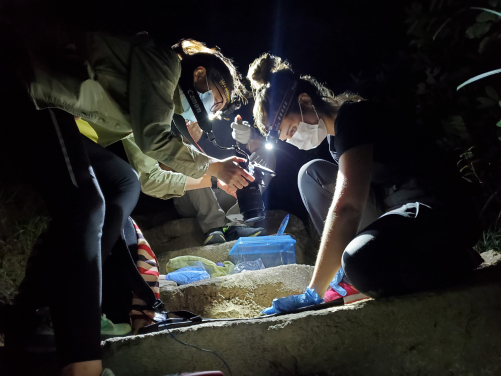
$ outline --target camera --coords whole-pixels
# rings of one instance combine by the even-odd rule
[[[264,186],[263,175],[268,174],[275,177],[275,173],[274,171],[254,162],[246,161],[248,162],[241,162],[240,166],[246,169],[255,179],[253,182],[249,182],[248,186],[244,187],[241,189],[237,190],[237,198],[240,211],[244,218],[244,222],[254,222],[262,220],[265,218],[265,210],[260,187]]]

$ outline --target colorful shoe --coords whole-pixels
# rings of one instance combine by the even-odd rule
[[[219,244],[224,243],[227,241],[225,237],[224,231],[222,227],[218,227],[220,228],[214,228],[205,233],[205,238],[206,238],[203,244],[204,245]]]
[[[324,299],[325,302],[329,302],[338,299],[343,298],[345,304],[351,303],[369,298],[369,297],[359,292],[352,286],[343,282],[339,282],[339,286],[345,289],[347,293],[345,296],[341,296],[338,292],[334,291],[331,286],[325,294]]]
[[[247,226],[229,226],[224,230],[224,235],[227,241],[237,240],[241,237],[249,237],[264,236],[266,233],[264,228],[254,228]]]
[[[110,320],[106,318],[105,313],[101,317],[101,339],[105,339],[124,336],[131,335],[132,331],[130,325],[125,323],[115,324]]]

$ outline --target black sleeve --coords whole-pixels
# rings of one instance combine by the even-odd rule
[[[367,101],[359,102],[346,102],[340,108],[335,123],[335,129],[334,146],[339,159],[343,153],[350,149],[361,145],[372,144],[376,143],[378,137],[384,133],[384,120],[378,104]]]

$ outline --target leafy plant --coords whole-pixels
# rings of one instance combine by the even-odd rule
[[[482,253],[491,250],[493,250],[497,252],[501,252],[501,230],[495,228],[491,228],[483,232],[482,239],[476,244],[475,248],[477,252]]]

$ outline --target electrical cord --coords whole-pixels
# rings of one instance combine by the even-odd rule
[[[240,148],[238,143],[237,141],[237,145],[234,145],[230,147],[226,147],[220,146],[217,142],[213,133],[214,132],[211,132],[207,134],[210,141],[213,145],[222,150],[234,150],[244,156],[250,163],[250,158],[249,154],[244,151],[244,150]]]
[[[230,376],[232,376],[232,372],[229,366],[225,360],[218,354],[215,352],[211,350],[201,348],[196,346],[182,341],[176,338],[169,328],[166,328],[169,335],[176,341],[183,345],[195,348],[196,349],[201,351],[210,353],[214,355],[220,359],[228,370]]]

